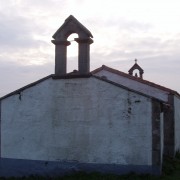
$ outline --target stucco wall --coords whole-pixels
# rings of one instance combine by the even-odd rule
[[[175,151],[180,151],[180,98],[179,98],[175,96],[174,97],[174,111],[175,127]]]
[[[141,83],[137,81],[132,80],[128,78],[126,78],[122,76],[115,74],[105,70],[102,70],[97,73],[95,73],[95,75],[100,76],[106,76],[107,78],[107,79],[120,84],[130,88],[132,89],[148,95],[159,99],[164,101],[168,101],[168,92],[161,90],[145,84]]]
[[[69,79],[60,79],[58,80],[48,79],[36,85],[25,90],[19,95],[13,95],[1,101],[1,157],[8,158],[38,160],[67,161],[73,162],[100,163],[108,163],[144,165],[151,165],[152,161],[152,137],[151,114],[151,100],[148,98],[115,86],[92,77],[91,78]]]

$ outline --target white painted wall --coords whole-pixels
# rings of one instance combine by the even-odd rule
[[[110,84],[93,77],[81,79],[64,79],[58,80],[48,79],[36,85],[25,90],[21,94],[21,101],[18,95],[14,95],[2,100],[2,109],[1,120],[2,126],[1,133],[1,153],[2,157],[7,158],[28,159],[35,160],[51,160],[76,161],[90,163],[110,163],[138,165],[151,165],[152,161],[152,148],[151,103],[151,99],[123,89]]]
[[[174,97],[174,110],[175,114],[174,112],[175,126],[175,149],[176,151],[180,151],[180,98],[179,98],[175,96]]]
[[[102,76],[106,76],[108,80],[110,80],[117,83],[125,86],[129,88],[137,91],[148,95],[156,98],[167,102],[168,100],[168,92],[153,87],[139,82],[116,74],[105,70],[102,70],[94,74],[101,77]]]

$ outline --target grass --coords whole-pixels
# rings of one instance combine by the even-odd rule
[[[27,177],[17,178],[12,177],[10,178],[0,178],[0,180],[43,180],[160,180],[158,179],[167,180],[180,180],[180,153],[177,153],[175,158],[173,158],[165,157],[164,163],[163,164],[163,168],[162,175],[160,176],[154,176],[147,174],[142,175],[138,175],[134,173],[132,173],[125,175],[120,175],[122,176],[110,174],[93,173],[88,174],[84,172],[79,172],[74,174],[68,175],[61,177],[52,178],[48,177],[31,176]]]

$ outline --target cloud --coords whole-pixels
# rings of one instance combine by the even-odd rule
[[[1,50],[5,48],[11,48],[16,50],[19,48],[35,48],[44,43],[45,42],[39,41],[37,41],[33,39],[33,31],[34,27],[32,22],[28,22],[28,20],[22,17],[8,17],[4,15],[0,15],[0,22],[1,26],[0,31],[0,40],[1,38],[0,44],[0,48]]]
[[[39,66],[34,65],[24,66],[17,63],[8,61],[9,62],[1,62],[1,68],[0,66],[1,72],[0,80],[1,84],[0,83],[1,87],[0,96],[6,95],[7,94],[26,85],[44,77],[50,74],[53,74],[54,72],[54,65],[53,63],[49,63]]]
[[[103,0],[89,2],[88,0],[45,0],[41,1],[33,0],[0,0],[1,5],[0,10],[0,72],[6,75],[7,82],[1,81],[1,91],[4,87],[9,93],[8,83],[11,84],[9,89],[13,90],[17,88],[16,84],[22,81],[21,85],[29,83],[37,78],[41,77],[47,73],[53,73],[54,69],[54,45],[50,42],[54,33],[61,25],[68,16],[72,14],[91,31],[94,37],[94,42],[91,46],[91,69],[97,68],[103,64],[113,67],[126,72],[133,63],[135,58],[139,59],[140,65],[146,69],[146,76],[149,80],[156,81],[158,77],[162,78],[162,73],[167,79],[180,76],[178,69],[180,65],[180,57],[179,50],[180,36],[179,32],[180,28],[179,23],[179,19],[180,15],[179,10],[175,4],[169,3],[158,3],[158,7],[154,9],[155,1],[146,3],[141,0],[132,4],[130,0],[125,1],[117,0],[113,1],[107,0]],[[68,63],[68,71],[72,71],[73,69],[77,69],[77,57],[69,56]],[[167,81],[167,86],[175,87],[180,90],[177,83],[173,83]],[[14,77],[11,77],[10,72],[15,75]],[[16,77],[13,82],[10,80]]]

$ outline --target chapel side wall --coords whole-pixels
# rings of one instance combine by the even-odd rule
[[[175,127],[175,152],[180,151],[180,97],[174,96],[174,111]]]
[[[17,94],[2,100],[2,123],[1,154],[3,158],[52,161],[72,161],[84,163],[116,164],[129,165],[152,165],[152,138],[151,99],[113,85],[92,77],[90,78],[60,79],[55,80],[51,79],[46,80]]]
[[[107,77],[107,79],[122,85],[132,89],[148,95],[167,102],[168,100],[168,93],[164,91],[153,87],[139,82],[134,80],[129,79],[119,75],[109,72],[105,70],[103,70],[99,72],[94,74],[94,75],[101,76],[99,77],[103,76]]]

